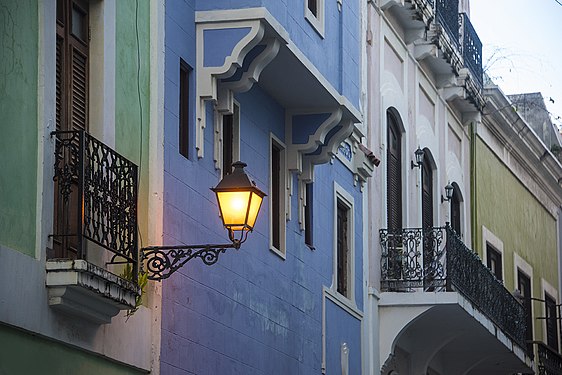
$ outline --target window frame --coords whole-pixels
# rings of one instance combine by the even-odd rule
[[[334,181],[333,220],[334,229],[333,240],[333,273],[332,288],[335,294],[345,300],[351,301],[354,306],[355,303],[355,240],[354,242],[355,228],[354,217],[355,213],[354,208],[354,199],[351,194]],[[338,253],[338,206],[344,206],[347,210],[347,238],[346,281],[347,294],[343,294],[339,292]]]
[[[529,283],[530,293],[529,299],[531,298],[534,289],[533,276],[533,270],[532,266],[528,263],[520,256],[516,253],[514,253],[514,289],[519,290],[522,295],[523,293],[519,287],[519,274],[523,275],[529,279]],[[535,324],[533,324],[533,319],[534,313],[533,309],[532,302],[530,302],[530,315],[528,318],[528,322],[530,322],[530,328],[531,329],[527,328],[530,333],[529,337],[526,339],[533,340],[535,336],[534,337]],[[527,349],[532,351],[532,344],[529,344]]]
[[[304,17],[311,25],[320,36],[322,38],[324,38],[325,30],[325,0],[312,0],[316,1],[317,13],[318,14],[314,14],[309,7],[309,0],[303,0],[304,8]]]
[[[313,212],[314,202],[313,204],[314,196],[314,187],[313,182],[305,184],[305,196],[304,219],[304,237],[305,243],[311,250],[315,250],[314,243],[314,217]]]
[[[491,244],[488,241],[486,244],[486,265],[494,275],[499,281],[503,282],[503,254],[498,250]],[[492,267],[492,263],[493,261],[496,267]],[[498,273],[500,274],[498,278]]]
[[[496,251],[500,254],[501,260],[501,273],[504,279],[506,274],[505,269],[505,263],[504,246],[503,241],[492,232],[486,227],[482,225],[482,249],[483,255],[482,259],[486,259],[486,266],[489,267],[488,262],[488,246],[490,246]],[[515,281],[515,290],[518,287],[516,279]],[[516,275],[517,269],[515,269],[515,277]]]
[[[269,150],[269,249],[283,259],[286,259],[286,200],[286,184],[287,178],[286,165],[286,146],[281,140],[272,133],[270,133]],[[279,154],[279,166],[273,166],[274,159],[273,154],[274,148],[278,150]],[[274,176],[277,181],[278,192],[275,192],[273,184]],[[274,231],[277,230],[278,244],[274,239]],[[274,228],[274,219],[276,219],[278,228]]]

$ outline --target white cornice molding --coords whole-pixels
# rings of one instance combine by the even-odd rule
[[[497,86],[487,86],[484,92],[487,102],[484,116],[482,121],[491,136],[495,137],[498,141],[495,145],[482,129],[478,129],[478,135],[487,145],[521,182],[553,216],[557,217],[557,207],[562,206],[562,189],[558,183],[558,179],[562,176],[562,165],[553,155],[523,118],[513,109],[509,100]],[[503,149],[498,149],[500,144]],[[505,158],[507,153],[510,158]]]

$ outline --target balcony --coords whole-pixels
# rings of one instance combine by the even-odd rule
[[[445,89],[446,100],[455,102],[461,111],[469,111],[480,110],[485,103],[481,93],[483,82],[482,55],[482,45],[466,13],[459,13],[459,0],[383,0],[381,6],[382,10],[393,14],[393,18],[404,31],[405,44],[414,43],[414,52],[416,59],[424,64],[433,75],[437,87]]]
[[[46,268],[50,304],[53,308],[82,317],[97,323],[107,323],[121,310],[133,308],[140,291],[137,284],[138,264],[137,221],[137,166],[84,131],[58,131],[51,134],[55,137],[54,177],[55,197],[55,214],[53,240],[53,249],[48,252]],[[125,266],[129,271],[129,278],[120,277],[115,273],[123,273]]]
[[[541,342],[535,342],[536,347],[538,356],[538,361],[537,365],[538,371],[538,375],[558,375],[562,374],[562,357],[559,353],[555,351],[545,344]]]
[[[439,227],[422,230],[418,228],[395,231],[384,229],[380,231],[381,251],[381,330],[385,336],[394,336],[392,347],[381,353],[381,359],[400,353],[409,353],[410,349],[420,345],[428,347],[426,357],[419,351],[412,350],[410,360],[442,366],[440,373],[502,373],[496,366],[500,363],[503,369],[511,369],[513,373],[529,371],[532,365],[530,357],[525,351],[525,313],[523,307],[483,264],[478,256],[463,243],[450,227]],[[477,368],[466,372],[476,358],[480,361]],[[402,319],[400,323],[394,323],[398,316]],[[393,328],[384,327],[393,324]],[[423,339],[432,336],[431,340]]]

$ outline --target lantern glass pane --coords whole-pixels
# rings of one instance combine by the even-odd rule
[[[263,198],[258,195],[259,194],[253,193],[252,193],[250,205],[248,215],[248,220],[247,225],[251,228],[253,229],[255,222],[261,206],[262,200]]]
[[[243,192],[217,192],[217,197],[221,210],[222,217],[224,225],[227,227],[234,225],[243,226],[245,223],[248,206],[251,192],[247,191]],[[236,230],[234,227],[230,229]]]

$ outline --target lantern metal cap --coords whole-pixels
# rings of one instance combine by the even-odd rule
[[[254,182],[250,180],[249,176],[245,173],[244,168],[248,165],[242,161],[238,161],[232,164],[234,169],[232,173],[225,176],[223,178],[215,188],[210,189],[215,192],[230,191],[246,191],[250,190],[262,197],[266,196],[266,194],[258,188]]]

